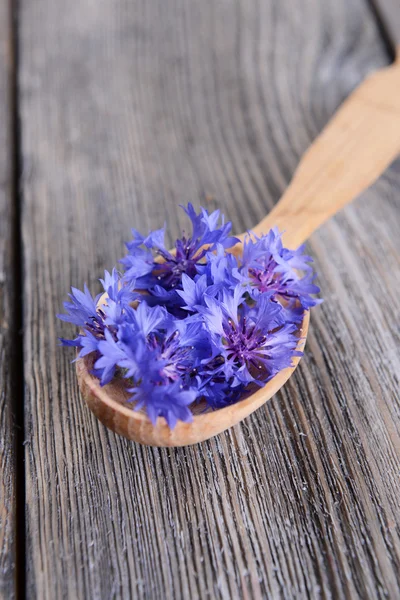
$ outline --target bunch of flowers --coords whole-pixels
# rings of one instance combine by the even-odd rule
[[[198,215],[190,203],[185,210],[192,224],[192,234],[176,240],[174,252],[167,251],[164,241],[164,228],[144,236],[132,229],[133,240],[127,244],[128,254],[120,261],[125,268],[122,274],[115,268],[100,280],[106,296],[105,302],[99,302],[100,296],[93,297],[85,285],[84,291],[73,288],[60,318],[81,328],[79,334],[74,340],[61,340],[64,345],[78,347],[80,358],[91,355],[93,359],[93,373],[105,386],[117,375],[125,377],[133,410],[144,409],[153,423],[162,415],[172,429],[178,420],[188,421],[192,419],[191,404],[202,401],[215,410],[232,403],[255,386],[262,386],[278,372],[292,364],[292,358],[297,355],[297,331],[304,312],[319,302],[314,296],[320,290],[313,282],[312,259],[304,254],[302,246],[294,251],[283,247],[279,232],[275,229],[260,238],[250,234],[244,244],[242,256],[238,258],[228,250],[239,241],[231,235],[231,223],[225,223],[218,210],[210,214],[203,208]]]

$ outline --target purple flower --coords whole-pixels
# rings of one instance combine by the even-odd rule
[[[182,290],[177,290],[177,294],[182,298],[183,304],[183,308],[187,310],[194,311],[196,310],[196,306],[202,304],[208,287],[207,284],[207,275],[197,276],[194,280],[184,273],[182,275]]]
[[[216,244],[215,250],[207,252],[206,257],[206,263],[197,267],[198,273],[207,275],[207,281],[209,286],[214,286],[217,291],[224,288],[233,288],[237,283],[237,279],[238,261],[235,255],[226,252],[224,247],[220,244]]]
[[[90,333],[90,331],[86,331],[85,334],[78,335],[75,339],[71,340],[60,338],[61,345],[65,346],[69,346],[73,347],[80,348],[80,351],[77,358],[82,358],[89,354],[97,351],[99,341],[97,337]]]
[[[203,378],[199,384],[198,393],[198,397],[204,398],[206,405],[214,410],[226,407],[238,401],[241,397],[245,389],[245,385],[239,385],[233,388],[223,375],[208,376]]]
[[[207,307],[199,307],[199,311],[202,315],[211,333],[213,356],[207,363],[206,370],[209,374],[228,382],[232,388],[252,384],[263,385],[283,368],[291,366],[293,356],[298,355],[296,350],[297,340],[295,335],[296,325],[285,322],[282,313],[282,307],[277,303],[272,301],[270,294],[261,294],[256,305],[250,307],[244,300],[244,290],[238,285],[233,291],[223,290],[221,301],[211,297],[206,298]]]
[[[157,306],[153,308],[149,307],[143,300],[138,306],[136,310],[132,312],[132,324],[134,325],[135,331],[145,338],[150,334],[161,328],[167,324],[169,316],[165,308]]]
[[[97,352],[98,348],[99,341],[97,337],[87,330],[84,335],[80,335],[75,339],[79,342],[76,345],[81,348],[78,357],[82,358],[94,352]]]
[[[148,383],[144,382],[141,386],[130,389],[132,393],[132,400],[136,402],[135,406],[135,410],[145,408],[148,415],[154,426],[158,417],[164,417],[172,430],[178,421],[190,422],[194,419],[189,407],[195,400],[198,393],[195,389],[183,389],[178,381],[172,384],[157,386],[155,387]]]
[[[128,254],[122,261],[126,269],[122,277],[116,269],[106,271],[101,281],[105,295],[93,297],[85,284],[84,291],[73,288],[65,305],[66,313],[59,318],[80,327],[79,335],[71,340],[61,339],[62,345],[78,347],[80,358],[92,355],[93,373],[104,386],[118,376],[125,378],[133,410],[145,410],[153,423],[163,416],[172,429],[179,420],[192,421],[191,404],[202,401],[215,410],[235,402],[258,386],[262,386],[282,369],[291,366],[293,357],[297,356],[298,326],[306,310],[320,302],[314,296],[319,290],[315,283],[310,257],[305,255],[303,246],[295,250],[284,249],[278,229],[271,230],[267,236],[246,239],[241,259],[225,250],[237,242],[230,235],[231,224],[221,222],[219,210],[209,214],[203,208],[197,215],[190,203],[185,210],[191,221],[193,233],[176,240],[174,252],[167,251],[164,241],[164,229],[152,231],[146,237],[132,229],[133,240],[127,244]]]
[[[104,279],[100,279],[107,297],[104,303],[99,304],[101,294],[93,298],[85,283],[84,292],[72,287],[72,292],[69,296],[72,302],[63,302],[67,313],[57,315],[61,320],[75,324],[81,329],[82,334],[74,340],[68,340],[61,338],[61,345],[81,347],[87,351],[79,356],[84,356],[89,353],[91,348],[95,351],[95,341],[104,339],[106,329],[115,336],[118,326],[126,319],[126,313],[134,313],[129,304],[141,296],[133,291],[134,281],[127,283],[123,282],[118,272],[114,268],[112,273],[105,271]]]
[[[267,235],[253,239],[249,238],[245,240],[241,265],[235,276],[257,301],[258,293],[273,292],[274,300],[284,300],[288,309],[293,309],[292,315],[296,321],[302,318],[302,310],[297,310],[299,305],[306,310],[322,301],[312,296],[319,293],[319,288],[313,283],[315,276],[310,265],[312,258],[304,254],[304,246],[300,246],[297,250],[290,250],[283,247],[281,235],[275,227]]]
[[[110,332],[106,329],[105,334],[105,339],[99,342],[98,347],[100,353],[100,357],[97,360],[94,366],[95,370],[100,374],[101,385],[109,384],[114,376],[117,366],[121,364],[121,366],[126,367],[126,362],[127,358],[125,352],[119,346]]]
[[[203,261],[207,251],[219,244],[224,248],[234,245],[237,240],[229,236],[231,229],[231,223],[225,224],[223,218],[220,226],[217,225],[221,215],[218,210],[210,214],[202,208],[200,213],[196,214],[191,203],[184,210],[191,220],[192,232],[189,237],[184,236],[176,240],[174,253],[169,252],[164,243],[164,229],[150,233],[146,238],[133,229],[133,241],[127,244],[128,255],[119,261],[127,268],[123,279],[128,282],[132,278],[136,278],[136,288],[145,290],[159,302],[166,304],[179,304],[179,295],[174,292],[182,287],[182,275],[186,274],[193,279],[197,274],[197,266]],[[159,261],[154,260],[153,252],[159,257]]]
[[[140,297],[138,293],[135,290],[135,280],[131,278],[128,282],[122,280],[121,276],[114,267],[111,274],[105,270],[104,279],[99,279],[109,299],[116,303],[120,304],[122,306],[127,306]]]
[[[57,317],[63,321],[71,323],[90,332],[95,336],[104,334],[104,324],[102,316],[97,309],[97,305],[100,295],[93,298],[85,283],[84,292],[73,287],[69,296],[72,302],[64,301],[64,307],[68,314],[58,314]]]
[[[152,419],[158,416],[165,416],[169,423],[175,423],[177,418],[188,418],[187,399],[192,398],[191,403],[199,395],[197,374],[202,365],[202,360],[211,355],[211,349],[209,335],[199,320],[192,319],[178,320],[170,316],[162,306],[151,307],[143,300],[136,310],[126,314],[125,322],[119,327],[115,338],[106,328],[104,339],[97,344],[99,356],[96,361],[94,367],[100,378],[102,385],[110,383],[118,368],[128,381],[135,409],[145,408]],[[172,410],[170,406],[173,397],[177,398]],[[164,401],[161,393],[160,388],[164,391]]]

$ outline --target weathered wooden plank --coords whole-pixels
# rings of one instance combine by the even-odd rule
[[[176,204],[192,200],[220,206],[240,231],[256,223],[279,197],[304,150],[341,101],[366,74],[387,61],[375,23],[362,0],[287,0],[258,2],[108,1],[23,0],[21,10],[21,66],[20,79],[24,201],[23,224],[25,279],[27,542],[28,594],[36,597],[245,598],[372,598],[397,597],[399,589],[399,306],[399,244],[398,198],[400,175],[395,168],[370,191],[312,238],[309,248],[317,260],[325,303],[315,311],[306,356],[296,374],[281,394],[241,425],[203,445],[179,449],[141,448],[105,430],[90,414],[79,398],[74,372],[65,353],[57,348],[56,335],[67,331],[54,321],[68,286],[86,281],[93,288],[102,268],[113,266],[132,225],[145,230],[166,220],[173,235],[184,225]]]
[[[398,54],[400,50],[400,12],[396,0],[372,0],[372,7],[376,10],[379,20],[382,21],[383,31],[386,38],[386,35],[393,51]]]
[[[13,365],[16,357],[15,348],[19,341],[15,339],[15,325],[13,304],[17,300],[15,296],[13,260],[13,223],[14,219],[12,203],[13,188],[12,107],[12,89],[13,74],[11,21],[8,2],[0,4],[0,179],[0,598],[11,599],[15,597],[16,530],[16,507],[15,503],[16,485],[16,464],[14,434],[15,385],[13,387]]]

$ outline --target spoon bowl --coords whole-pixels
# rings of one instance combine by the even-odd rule
[[[192,422],[186,423],[179,420],[173,430],[169,428],[166,421],[162,416],[158,418],[155,427],[144,412],[134,410],[127,403],[130,394],[126,392],[126,384],[123,379],[116,378],[109,384],[102,387],[98,379],[90,373],[93,365],[90,356],[76,360],[76,369],[80,390],[90,409],[105,426],[131,440],[144,444],[154,446],[183,446],[199,443],[212,437],[238,423],[261,406],[275,394],[286,382],[296,369],[301,357],[293,357],[293,366],[280,371],[263,387],[232,405],[216,410],[209,409],[205,411],[200,407],[195,407]],[[297,350],[303,350],[308,331],[311,312],[307,311],[299,328],[299,339]]]

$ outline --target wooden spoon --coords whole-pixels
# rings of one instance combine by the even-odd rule
[[[391,66],[375,73],[366,79],[344,103],[303,157],[286,192],[271,212],[253,229],[256,234],[266,233],[273,225],[284,231],[284,245],[294,248],[303,242],[323,223],[372,184],[385,170],[400,152],[400,50],[396,62]],[[115,381],[102,388],[98,380],[89,373],[89,360],[79,359],[76,364],[78,380],[82,394],[93,413],[110,429],[132,440],[145,444],[157,446],[182,446],[201,442],[223,431],[239,422],[261,406],[275,394],[294,372],[300,359],[294,358],[293,367],[282,371],[255,393],[233,405],[218,410],[194,414],[192,423],[178,422],[173,431],[169,428],[164,418],[158,418],[155,427],[144,413],[136,412],[124,404],[126,393],[121,382]],[[300,331],[303,338],[307,337],[310,315],[306,312]],[[235,253],[241,253],[241,243],[235,247]]]

